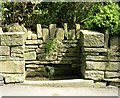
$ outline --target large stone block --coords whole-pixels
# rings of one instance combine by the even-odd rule
[[[25,44],[29,45],[42,44],[44,42],[41,40],[27,40],[26,39]]]
[[[16,32],[18,33],[14,32],[8,32],[6,33],[1,33],[0,35],[1,41],[1,45],[4,46],[12,46],[19,45],[23,45],[24,41],[24,33],[22,32]]]
[[[43,41],[46,43],[49,39],[49,30],[46,28],[43,29],[43,35],[42,33],[43,37]]]
[[[16,82],[20,83],[18,82],[24,82],[25,77],[24,74],[3,74],[5,78],[5,83],[16,83],[14,82],[18,83]]]
[[[4,55],[10,55],[10,47],[6,46],[0,46],[0,55],[6,56]]]
[[[45,53],[45,49],[43,49],[37,48],[36,51],[36,53]]]
[[[38,38],[42,38],[42,29],[41,24],[37,24],[37,36]]]
[[[64,32],[63,28],[57,28],[56,34],[56,38],[59,40],[64,40]]]
[[[64,28],[65,34],[65,38],[68,39],[68,27],[67,23],[64,23]]]
[[[106,66],[106,70],[111,71],[116,71],[120,70],[120,62],[109,62],[108,66],[107,64]]]
[[[81,34],[80,29],[80,24],[76,24],[76,39],[80,39],[80,32]]]
[[[24,73],[24,70],[25,66],[24,61],[1,61],[0,64],[0,70],[1,68],[0,72],[5,73]]]
[[[119,78],[120,77],[120,73],[118,72],[107,72],[109,71],[105,72],[105,78]]]
[[[56,24],[51,24],[49,25],[50,35],[50,39],[54,39],[56,30]]]
[[[81,30],[81,34],[82,32],[81,36],[83,40],[83,46],[88,47],[100,47],[104,46],[104,34],[97,32],[85,30]]]
[[[107,62],[98,62],[90,61],[86,61],[86,69],[101,70],[105,70],[105,66],[107,65]]]
[[[86,71],[85,74],[85,78],[98,80],[101,79],[105,78],[104,77],[104,71],[98,71],[93,70],[89,71]]]
[[[25,60],[36,60],[36,52],[27,52],[29,53],[24,53],[24,56]]]

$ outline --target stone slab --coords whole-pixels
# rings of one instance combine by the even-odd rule
[[[0,64],[0,70],[1,68],[0,72],[7,73],[24,73],[24,70],[25,66],[24,61],[1,61]]]
[[[111,71],[116,71],[120,70],[120,62],[109,62],[108,66],[107,64],[106,66],[106,70]]]
[[[16,33],[1,33],[0,36],[1,40],[1,44],[0,45],[5,46],[12,46],[19,45],[23,45],[24,41],[24,33],[18,33],[20,34]]]
[[[73,29],[69,31],[68,35],[68,39],[75,39],[76,35],[75,37],[75,29]]]
[[[36,60],[36,52],[26,52],[28,53],[24,53],[24,56],[25,60]]]
[[[89,61],[103,61],[101,62],[105,61],[109,61],[108,57],[106,56],[86,56],[86,60]]]
[[[56,38],[59,40],[64,40],[64,32],[63,28],[57,28],[56,34]]]
[[[85,39],[83,41],[83,46],[88,47],[100,47],[104,46],[104,34],[98,32],[86,30],[81,30],[81,34],[82,32],[81,37],[84,37],[81,39]]]
[[[6,46],[0,46],[0,55],[5,56],[6,55],[10,55],[10,47]]]
[[[103,48],[84,48],[84,52],[90,52],[97,53],[95,52],[101,53],[102,52],[106,53],[107,51],[107,49]]]
[[[25,76],[24,78],[24,74],[4,74],[5,79],[5,83],[15,83],[24,82]]]
[[[42,38],[42,29],[41,24],[37,24],[37,36],[38,38]]]
[[[45,53],[45,49],[43,49],[37,48],[36,51],[36,53]]]
[[[43,34],[42,33],[43,36],[43,41],[46,43],[49,39],[49,30],[47,28],[43,28],[43,32],[42,30]]]
[[[55,37],[56,28],[56,24],[51,24],[49,25],[50,35],[50,39],[54,39]]]
[[[120,77],[120,73],[118,72],[105,72],[105,78],[116,78]]]
[[[80,24],[76,24],[76,39],[80,39],[80,32],[81,34],[80,29]]]
[[[31,34],[31,39],[33,40],[37,40],[37,34]]]
[[[88,79],[94,79],[95,80],[104,79],[104,71],[98,71],[92,70],[88,71],[88,69],[85,73],[85,76],[84,77]]]
[[[86,61],[86,69],[97,70],[105,70],[105,66],[107,65],[107,62],[98,62],[90,61]]]
[[[27,45],[31,45],[42,44],[44,42],[41,40],[26,40],[25,43]]]
[[[11,47],[11,53],[16,53],[23,54],[24,52],[24,46],[13,46],[15,47]]]
[[[68,39],[68,24],[66,23],[64,23],[64,28],[65,34],[65,38]]]

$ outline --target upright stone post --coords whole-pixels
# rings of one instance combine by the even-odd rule
[[[76,24],[76,39],[80,39],[80,24]]]
[[[37,36],[38,38],[42,38],[42,29],[41,24],[37,24]]]
[[[50,35],[50,39],[54,39],[56,30],[56,24],[51,24],[49,25]]]
[[[68,39],[68,28],[67,23],[64,23],[64,27],[65,33],[65,38]]]

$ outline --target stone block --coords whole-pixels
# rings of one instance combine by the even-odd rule
[[[84,52],[88,52],[97,53],[95,52],[100,53],[106,53],[107,51],[107,49],[103,48],[84,48]]]
[[[20,57],[16,57],[4,56],[0,56],[0,61],[23,61],[25,59]]]
[[[67,23],[64,23],[64,29],[65,33],[64,31],[65,34],[64,35],[67,40],[68,38],[68,27]]]
[[[1,61],[0,64],[0,70],[1,68],[0,72],[7,73],[24,73],[24,70],[25,66],[24,61]]]
[[[109,61],[107,56],[93,56],[87,55],[86,58],[87,61],[103,61],[101,62],[105,61]]]
[[[117,37],[111,37],[110,40],[110,48],[115,51],[119,51],[120,49],[120,45],[119,41],[120,43],[120,38],[116,36]]]
[[[88,79],[94,79],[95,80],[104,79],[104,71],[98,71],[92,70],[88,71],[88,69],[85,73],[85,76],[84,77]]]
[[[55,37],[56,28],[56,24],[51,24],[49,25],[50,35],[50,39],[54,39]]]
[[[35,64],[29,64],[24,66],[27,68],[28,67],[29,68],[33,68],[40,67],[44,67],[44,65],[40,65],[39,63],[39,65]]]
[[[0,33],[3,33],[3,31],[1,27],[0,28]]]
[[[14,83],[17,82],[15,83],[24,82],[24,78],[25,78],[24,74],[4,74],[5,79],[5,83]]]
[[[16,53],[23,54],[24,52],[24,47],[22,46],[13,46],[15,47],[11,47],[11,53]]]
[[[10,55],[10,47],[6,46],[0,46],[0,55],[6,56],[4,55]]]
[[[75,29],[71,30],[70,30],[68,34],[68,39],[75,39]]]
[[[86,69],[99,70],[105,70],[105,66],[107,65],[107,62],[98,62],[90,61],[86,61]]]
[[[120,62],[109,62],[108,66],[107,64],[106,66],[106,70],[111,71],[116,71],[120,70]]]
[[[93,87],[98,88],[105,88],[106,87],[106,83],[104,82],[105,83],[99,82],[95,82],[93,85]]]
[[[3,81],[3,77],[4,78],[2,74],[0,74],[0,81]]]
[[[42,61],[38,60],[40,61],[36,60],[34,61],[25,61],[25,64],[37,64],[35,65],[44,64],[48,64],[51,63],[46,61],[40,60]]]
[[[46,28],[43,29],[43,35],[42,33],[43,37],[43,41],[46,43],[49,39],[49,30]]]
[[[31,34],[31,39],[33,40],[37,40],[37,34]]]
[[[63,28],[57,28],[56,34],[56,38],[59,40],[64,40],[64,32]]]
[[[27,39],[32,39],[32,31],[29,29],[27,33]]]
[[[120,73],[118,72],[107,72],[109,71],[105,72],[105,78],[119,78],[120,77]]]
[[[42,29],[41,24],[37,24],[37,36],[38,38],[42,38]]]
[[[103,47],[104,45],[104,34],[97,32],[85,30],[81,30],[81,34],[82,32],[81,36],[83,40],[83,46],[88,47]]]
[[[46,54],[38,54],[37,58],[39,59],[37,60],[45,60],[46,58]]]
[[[36,53],[45,53],[45,49],[43,49],[37,48],[36,51]]]
[[[76,39],[80,39],[80,32],[81,34],[80,29],[80,24],[76,24]]]
[[[28,49],[37,49],[38,47],[38,45],[25,45],[25,50]]]
[[[79,44],[79,41],[77,40],[63,40],[63,43],[74,44]]]
[[[24,53],[24,56],[25,60],[36,60],[36,52],[27,52],[29,53]]]
[[[25,43],[27,45],[33,45],[42,44],[44,42],[41,40],[26,40]]]
[[[99,56],[99,53],[97,53],[85,52],[84,55],[87,56]]]
[[[11,53],[11,57],[18,57],[23,58],[25,56],[23,54],[15,53]]]
[[[14,32],[10,32],[12,33],[8,32],[6,33],[1,33],[0,35],[1,41],[1,45],[4,46],[9,46],[22,45],[24,44],[24,33],[22,32],[16,32],[18,33]]]

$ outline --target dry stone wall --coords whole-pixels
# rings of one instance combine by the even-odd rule
[[[118,37],[111,37],[110,40],[110,47],[106,49],[104,34],[102,33],[92,31],[84,30],[80,30],[80,25],[76,23],[75,29],[69,30],[68,31],[67,23],[65,23],[63,28],[58,28],[56,24],[50,24],[47,28],[43,28],[42,29],[41,24],[37,24],[37,28],[36,32],[31,31],[30,29],[26,30],[25,29],[25,33],[19,32],[1,32],[0,35],[0,83],[22,82],[26,79],[35,79],[39,80],[54,79],[68,79],[72,78],[87,79],[91,79],[98,82],[103,82],[107,85],[112,84],[110,85],[115,85],[119,86],[120,80],[120,38]]]
[[[120,51],[120,47],[119,40],[120,40],[117,36],[117,38],[112,37],[111,40],[110,44],[110,48],[105,48],[104,43],[104,35],[100,33],[96,32],[92,32],[87,30],[81,30],[81,45],[82,55],[81,62],[82,60],[81,68],[82,74],[83,74],[85,79],[91,79],[99,81],[103,81],[109,84],[116,85],[118,85],[120,81]]]
[[[35,33],[31,31],[29,31],[27,35],[28,35],[25,42],[25,55],[26,75],[27,79],[41,77],[46,77],[50,79],[58,79],[62,76],[61,80],[65,75],[65,77],[69,76],[69,78],[74,77],[72,76],[77,76],[77,78],[81,76],[80,73],[80,54],[79,39],[80,31],[78,34],[77,30],[80,30],[79,25],[79,24],[76,25],[76,29],[70,30],[68,30],[67,25],[66,23],[64,26],[64,28],[57,28],[56,24],[51,24],[47,27],[49,28],[43,28],[42,29],[41,24],[37,24],[37,32]]]
[[[5,33],[0,33],[0,75],[2,83],[4,78],[4,82],[6,83],[15,82],[23,82],[24,80],[25,63],[24,58],[24,33],[20,32],[9,32]]]

